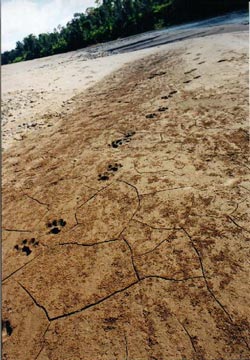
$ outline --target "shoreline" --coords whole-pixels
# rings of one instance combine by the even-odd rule
[[[201,38],[197,34],[207,36],[246,29],[247,25],[232,24],[234,25],[217,26],[210,28],[205,28],[182,30],[173,35],[161,33],[165,31],[156,32],[155,38],[151,40],[146,37],[152,33],[135,35],[136,38],[142,38],[142,44],[134,45],[130,38],[118,40],[84,49],[62,54],[15,64],[5,65],[2,69],[2,133],[3,137],[2,146],[4,151],[17,142],[26,137],[28,133],[51,126],[51,119],[69,115],[71,111],[72,98],[90,88],[100,81],[126,64],[165,49],[178,47],[182,43]],[[121,45],[117,55],[112,47],[116,43]],[[186,40],[181,39],[188,36]]]
[[[250,191],[248,155],[249,140],[247,116],[248,112],[248,34],[243,31],[187,40],[157,48],[148,56],[141,57],[122,66],[88,89],[78,94],[67,105],[69,111],[47,119],[46,127],[30,132],[3,153],[3,220],[2,225],[3,275],[3,358],[15,359],[60,360],[80,359],[89,360],[134,359],[224,359],[250,358],[248,342],[250,292],[248,288],[250,274],[248,250]],[[72,91],[72,73],[77,70],[81,74],[82,67],[72,65],[72,60],[57,74],[52,66],[49,76],[47,67],[33,71],[32,76],[39,74],[46,85],[57,77]],[[99,67],[106,60],[114,61],[116,56],[102,59]],[[24,81],[34,81],[34,77]]]

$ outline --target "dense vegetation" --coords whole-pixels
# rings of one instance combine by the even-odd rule
[[[165,27],[169,25],[221,14],[233,10],[248,9],[248,0],[103,0],[101,3],[97,0],[97,7],[87,9],[85,13],[79,13],[75,14],[72,20],[63,27],[60,26],[51,33],[43,33],[37,36],[31,34],[24,38],[23,41],[17,41],[15,49],[3,53],[1,59],[2,64],[5,64],[42,57],[74,50],[85,47],[89,45],[107,41],[150,30]]]

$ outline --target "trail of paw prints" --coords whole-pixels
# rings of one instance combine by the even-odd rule
[[[39,240],[38,242],[35,238],[28,239],[26,239],[22,240],[14,246],[14,248],[17,252],[25,254],[27,256],[29,256],[36,247],[39,246]]]
[[[231,59],[221,59],[217,61],[217,63],[226,62],[228,61],[229,62],[233,60],[233,58]]]
[[[160,112],[164,112],[168,110],[168,107],[162,107],[164,106],[158,108],[159,113]]]
[[[150,113],[152,114],[147,114],[145,117],[148,119],[152,119],[157,117],[157,114],[155,113]]]
[[[166,72],[162,72],[164,71],[150,74],[150,77],[149,75],[148,79],[152,79],[158,76],[162,76],[166,74]]]
[[[47,227],[50,228],[49,234],[56,234],[60,233],[62,228],[66,226],[66,221],[62,219],[58,219],[60,220],[54,220],[50,222],[47,223]]]
[[[114,163],[116,164],[109,164],[107,168],[107,171],[102,174],[99,174],[98,176],[98,180],[100,181],[104,181],[109,180],[112,175],[113,177],[115,172],[116,173],[122,166],[123,168],[123,165],[118,163]]]
[[[12,328],[11,324],[9,320],[2,320],[2,341],[4,342],[10,337],[13,332],[13,326]]]
[[[173,97],[173,95],[174,95],[179,91],[175,90],[173,90],[167,95],[165,95],[160,98],[163,99],[168,99]]]
[[[161,97],[162,100],[166,100],[172,98],[177,92],[177,90],[173,90],[167,95],[165,95]],[[151,113],[144,116],[148,119],[152,119],[157,117],[157,114],[155,113]],[[168,107],[166,106],[161,106],[156,110],[159,112],[164,112],[168,110]]]
[[[130,131],[124,135],[125,136],[121,138],[116,140],[112,141],[110,145],[109,143],[108,146],[111,146],[113,148],[117,148],[126,143],[130,142],[132,137],[136,134],[135,133],[134,131]]]
[[[195,75],[192,79],[188,79],[182,82],[185,84],[191,83],[192,81],[193,80],[201,78],[201,75]],[[184,73],[185,75],[190,74],[191,74],[197,70],[197,68],[193,68],[195,69],[192,69]]]
[[[197,70],[197,68],[194,68],[188,71],[184,72],[185,76],[187,74],[189,74]]]

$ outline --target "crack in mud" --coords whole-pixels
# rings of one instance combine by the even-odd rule
[[[70,312],[66,314],[59,315],[55,317],[49,318],[51,317],[47,318],[51,321],[54,321],[59,319],[74,315],[88,309],[93,307],[105,301],[114,296],[127,290],[133,286],[138,283],[138,280],[121,289],[117,290],[105,297],[95,302],[77,310]]]
[[[88,247],[97,246],[102,244],[114,242],[121,241],[121,239],[117,238],[115,239],[113,239],[102,241],[95,243],[83,243],[73,242],[69,242],[61,243],[57,244],[57,246],[72,245],[80,246],[84,247]]]
[[[51,324],[52,323],[49,323],[43,335],[42,334],[43,344],[41,348],[36,356],[34,360],[37,360],[39,356],[43,350],[45,345],[44,342],[45,337],[47,332],[48,331]]]
[[[134,257],[132,248],[127,240],[123,237],[124,242],[125,242],[129,249],[131,258],[131,262],[136,276],[138,281],[139,280],[141,279],[141,278],[139,274],[139,272],[134,262]]]
[[[190,277],[179,279],[174,278],[170,278],[158,275],[146,275],[142,277],[141,277],[140,281],[147,279],[154,279],[152,278],[160,279],[165,281],[176,282],[183,282],[191,280],[203,279],[203,276],[196,276]]]
[[[3,277],[2,282],[6,281],[7,280],[22,269],[32,262],[40,256],[42,255],[40,254],[39,254],[32,259],[20,267],[4,278]]]
[[[26,196],[30,199],[43,206],[46,206],[48,211],[50,210],[50,205],[42,202],[39,200],[33,197],[26,193],[23,194]]]
[[[72,356],[78,358],[82,346],[89,344],[89,350],[100,356],[99,342],[110,351],[126,359],[138,357],[139,351],[148,351],[143,356],[152,359],[167,359],[170,352],[198,358],[232,356],[250,350],[246,338],[248,320],[244,318],[246,296],[240,283],[245,263],[244,231],[248,232],[246,223],[248,203],[240,198],[248,192],[245,158],[247,131],[243,129],[244,95],[236,78],[229,85],[203,91],[200,85],[206,77],[196,63],[187,64],[176,58],[183,50],[168,52],[167,60],[155,55],[149,60],[144,59],[98,86],[98,96],[94,88],[85,93],[86,99],[81,96],[74,103],[73,121],[64,121],[52,135],[52,142],[46,140],[47,149],[43,149],[44,144],[24,139],[18,153],[7,153],[6,160],[10,179],[6,178],[6,194],[10,182],[12,191],[6,195],[8,216],[6,253],[12,272],[3,279],[6,289],[6,314],[12,306],[8,293],[12,280],[20,287],[20,304],[29,296],[38,318],[32,318],[36,327],[41,317],[45,323],[40,330],[38,346],[29,358],[39,359],[48,356],[52,358]],[[14,228],[28,228],[35,215],[38,222],[36,234],[42,247],[39,254],[21,266],[30,254],[29,241],[19,245],[24,233],[27,238],[34,231]],[[56,219],[66,216],[64,232],[54,236],[48,236],[48,231],[57,227],[52,234],[58,234],[61,230],[52,219],[50,229],[40,227],[48,216],[45,210],[55,212]],[[16,202],[19,189],[29,215],[26,220],[22,215],[15,224]],[[45,285],[51,281],[55,286],[48,301],[42,294],[40,280],[43,276]],[[32,326],[18,308],[21,321],[17,326],[25,324],[27,337]],[[25,161],[31,161],[31,172],[25,180]],[[60,268],[68,265],[72,267],[67,274],[58,274]],[[37,266],[25,267],[42,255]],[[25,342],[12,344],[12,348],[26,346]],[[200,86],[194,90],[182,82]],[[136,338],[127,325],[135,326]],[[215,346],[208,344],[207,339],[214,339]],[[229,104],[229,108],[221,109],[224,101]],[[54,260],[59,262],[58,268],[51,266]],[[86,360],[96,357],[85,353]],[[87,288],[86,294],[81,287],[83,282]],[[52,192],[44,195],[47,186]],[[180,309],[178,319],[175,315],[176,309]],[[237,119],[230,129],[233,116]],[[192,233],[200,234],[202,241]],[[19,180],[24,186],[18,189]],[[178,97],[170,99],[177,91]],[[169,351],[166,340],[171,342]],[[226,298],[232,294],[232,302]]]
[[[172,170],[167,169],[163,169],[152,171],[145,171],[143,172],[138,170],[137,166],[134,164],[133,163],[134,168],[137,173],[141,175],[146,174],[157,174],[163,172],[169,172],[176,175],[176,173]]]
[[[184,186],[182,187],[166,188],[165,189],[157,190],[147,193],[141,193],[140,196],[143,197],[156,194],[157,193],[165,192],[174,190],[185,189],[195,189],[195,186]]]
[[[27,232],[28,233],[32,233],[32,230],[26,230],[18,229],[14,229],[2,228],[2,230],[9,232],[19,232],[23,233]]]
[[[42,309],[46,316],[49,322],[51,321],[51,320],[46,309],[43,305],[40,305],[32,295],[20,282],[15,280],[19,285],[29,296],[32,300],[35,305],[41,309]]]
[[[182,227],[183,232],[187,235],[190,240],[191,244],[197,255],[200,263],[201,269],[206,286],[208,291],[213,298],[223,311],[226,315],[230,321],[231,324],[233,324],[233,321],[230,314],[229,313],[226,309],[224,305],[220,302],[214,294],[209,285],[208,284],[207,278],[205,273],[205,269],[204,267],[202,258],[197,248],[194,244],[193,240],[189,233]]]
[[[169,238],[167,238],[165,239],[160,242],[152,249],[140,254],[136,255],[136,257],[140,257],[148,254],[153,252],[158,248],[165,242],[169,242],[169,243],[171,242],[167,239]]]
[[[197,352],[197,350],[196,350],[194,342],[192,337],[187,329],[183,323],[176,317],[177,320],[182,327],[184,331],[188,337],[190,341],[192,347],[195,352]]]
[[[126,334],[124,333],[125,348],[125,360],[128,360],[129,355],[128,348],[128,344]]]
[[[141,201],[139,192],[137,188],[137,187],[130,183],[124,180],[119,179],[117,182],[125,183],[126,184],[135,190],[136,192],[138,203],[136,210],[134,212],[131,217],[128,221],[126,225],[122,230],[119,235],[118,238],[122,236],[123,233],[127,228],[130,223],[134,218],[137,213],[140,209],[141,205]]]
[[[227,214],[227,218],[235,225],[239,228],[242,229],[242,230],[247,232],[250,233],[250,230],[247,229],[238,224],[237,222],[232,216],[228,215]]]
[[[137,219],[133,219],[134,221],[139,223],[150,228],[154,230],[171,230],[169,231],[173,230],[171,231],[176,230],[182,230],[182,228],[180,227],[173,227],[169,228],[165,227],[158,227],[152,226],[147,223],[141,221]]]

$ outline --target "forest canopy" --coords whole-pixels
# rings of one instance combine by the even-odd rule
[[[37,36],[30,34],[21,41],[17,41],[15,49],[2,53],[1,58],[1,64],[6,64],[43,57],[83,48],[87,46],[120,38],[151,30],[158,29],[171,25],[205,18],[222,14],[230,11],[248,9],[248,1],[244,0],[104,0],[102,1],[96,0],[97,7],[89,8],[83,13],[76,13],[72,19],[63,27],[59,26],[50,33],[42,33]]]

